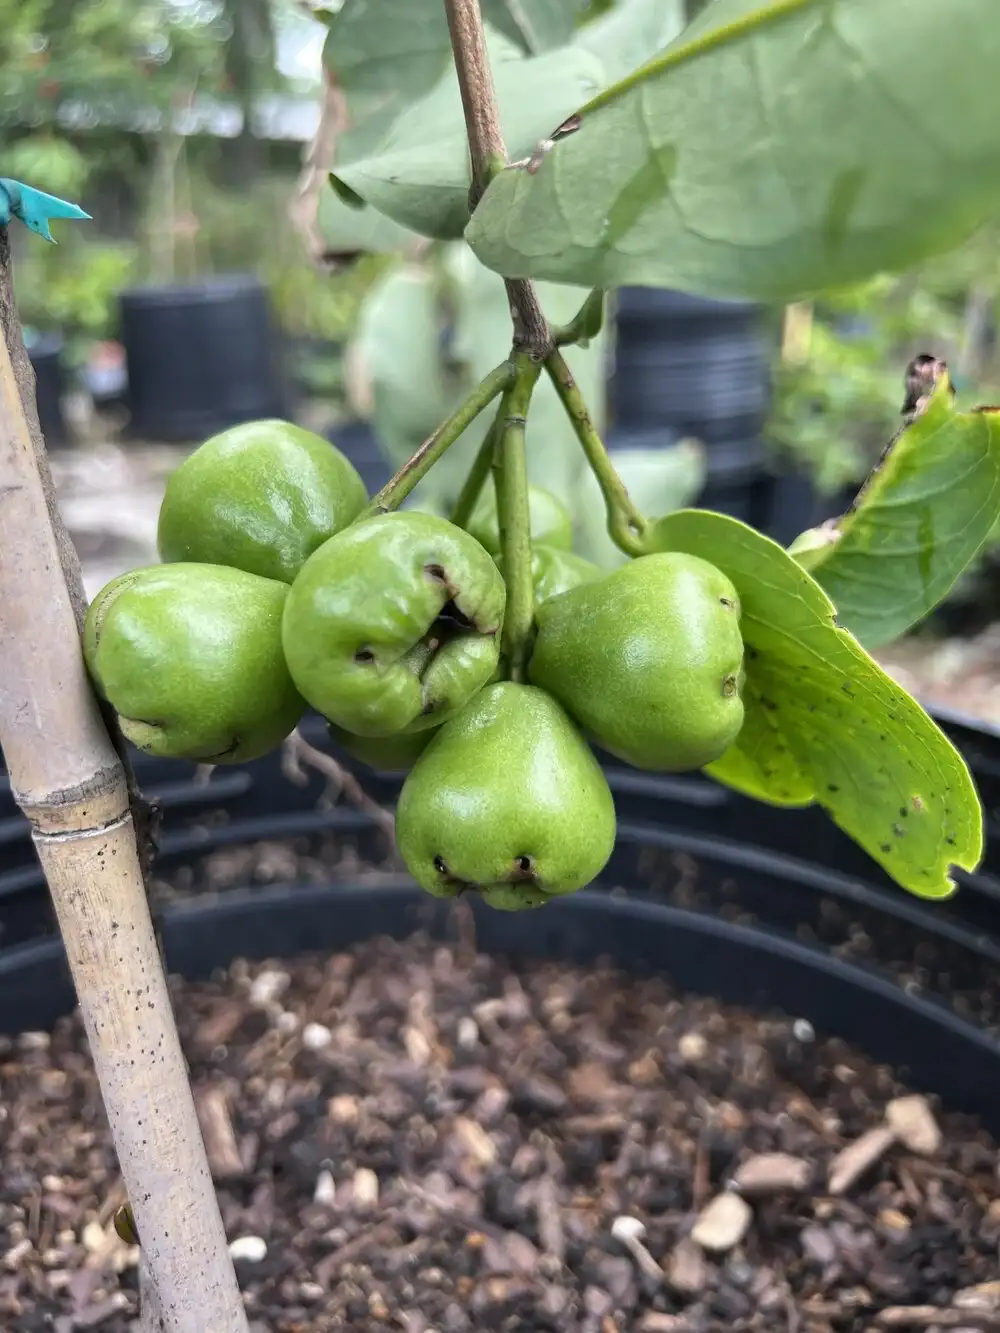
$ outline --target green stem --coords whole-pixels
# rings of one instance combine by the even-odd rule
[[[500,440],[493,464],[494,468],[503,569],[507,592],[503,629],[502,650],[509,678],[517,682],[524,678],[534,616],[534,600],[530,522],[525,444],[525,426],[531,396],[540,374],[540,366],[527,352],[516,353],[514,383],[505,394],[498,417]]]
[[[552,330],[552,338],[556,347],[577,344],[585,346],[600,333],[603,325],[605,292],[598,288],[591,292],[575,315],[566,325],[557,327]]]
[[[489,373],[452,416],[447,419],[418,449],[371,501],[360,517],[368,517],[396,509],[447,450],[490,403],[513,383],[514,367],[510,361],[506,361]]]
[[[546,370],[571,421],[588,462],[598,481],[606,504],[609,534],[617,546],[629,556],[638,556],[645,553],[642,536],[648,523],[632,502],[593,423],[581,392],[564,357],[557,349],[549,355],[545,363]]]
[[[485,484],[489,477],[499,437],[503,408],[503,404],[485,437],[479,449],[450,516],[450,521],[458,527],[466,528],[476,508]]]

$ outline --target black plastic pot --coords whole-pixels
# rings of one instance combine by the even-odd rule
[[[1000,734],[952,717],[942,720],[973,766],[988,813],[990,840],[985,864],[948,904],[925,904],[900,891],[819,810],[782,811],[742,799],[702,776],[655,777],[606,763],[620,818],[615,855],[595,891],[526,915],[478,914],[481,947],[588,960],[608,954],[627,967],[665,969],[679,985],[757,1008],[775,1006],[810,1021],[820,1034],[840,1035],[901,1072],[914,1084],[1000,1129],[1000,1046],[992,1026],[1000,1022]],[[400,935],[419,925],[440,933],[449,929],[447,911],[420,895],[402,877],[381,887],[274,885],[204,895],[167,912],[166,937],[172,967],[196,977],[240,954],[258,957],[340,947],[377,931]],[[305,851],[330,838],[355,845],[362,859],[381,859],[384,837],[369,817],[348,807],[322,808],[323,781],[315,774],[303,788],[289,784],[275,755],[253,764],[216,770],[208,786],[196,786],[190,765],[139,759],[140,781],[163,804],[165,835],[157,873],[168,879],[186,873],[199,885],[205,856],[223,847],[284,837]],[[69,1007],[72,997],[50,909],[24,821],[0,790],[0,1030],[44,1026]],[[391,804],[402,778],[358,769],[365,786],[375,798]],[[322,741],[323,723],[314,716],[305,725],[306,735]]]
[[[786,546],[802,532],[827,520],[845,513],[857,494],[858,486],[846,487],[832,494],[819,494],[808,475],[796,472],[788,472],[775,475],[771,491],[771,511],[763,529],[775,540]]]
[[[711,445],[705,451],[706,473],[705,484],[694,502],[700,507],[724,513],[748,523],[762,531],[769,532],[774,504],[773,495],[775,480],[768,468],[764,442],[758,437]],[[615,428],[608,435],[607,442],[612,455],[619,450],[638,448],[647,449],[666,448],[680,438],[674,431],[651,429],[627,432]],[[645,507],[642,494],[633,497],[641,508]]]
[[[61,336],[55,333],[42,334],[28,344],[27,349],[36,380],[36,406],[40,425],[46,444],[49,448],[65,447],[69,442],[69,434],[62,406],[62,398],[65,388],[62,360],[63,344]]]
[[[338,424],[328,434],[328,438],[348,457],[360,474],[370,495],[374,495],[391,477],[391,470],[380,449],[370,425],[366,421],[354,420]]]
[[[136,288],[121,295],[121,339],[126,351],[132,436],[165,441],[190,442],[244,421],[288,415],[279,341],[270,313],[265,286],[251,274],[206,279],[194,284]]]
[[[614,371],[609,388],[609,413],[617,429],[627,430],[667,427],[682,435],[693,435],[710,444],[757,437],[768,412],[770,397],[770,347],[758,305],[714,301],[659,289],[625,288],[617,295]]]

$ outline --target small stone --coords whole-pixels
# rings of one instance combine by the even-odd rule
[[[330,1207],[335,1203],[336,1189],[334,1177],[329,1170],[322,1170],[317,1178],[314,1190],[314,1202],[320,1205]]]
[[[348,1094],[331,1097],[328,1106],[328,1115],[330,1119],[339,1124],[352,1124],[356,1122],[359,1116],[359,1103],[357,1098]]]
[[[371,1293],[368,1298],[368,1304],[369,1312],[373,1318],[382,1321],[388,1321],[390,1317],[390,1313],[389,1308],[384,1298],[380,1292],[376,1290]]]
[[[308,1022],[302,1030],[302,1043],[308,1050],[315,1051],[323,1049],[332,1042],[332,1031],[324,1025],[314,1022]]]
[[[251,984],[249,994],[250,1003],[257,1007],[264,1007],[275,1002],[283,994],[290,984],[290,978],[288,974],[282,971],[267,969],[258,974]]]
[[[687,1064],[698,1064],[704,1060],[708,1052],[708,1043],[704,1035],[698,1032],[683,1033],[678,1042],[678,1052],[682,1060]]]
[[[786,1192],[799,1193],[807,1189],[813,1176],[810,1162],[783,1152],[755,1154],[742,1162],[733,1175],[731,1185],[746,1198]]]
[[[371,1209],[378,1203],[379,1193],[379,1182],[376,1173],[368,1168],[359,1168],[354,1175],[352,1183],[352,1196],[355,1207],[362,1209]]]
[[[279,1010],[274,1019],[274,1026],[279,1033],[284,1036],[289,1036],[297,1031],[299,1027],[299,1020],[297,1016],[294,1012],[286,1010]]]
[[[800,1243],[806,1259],[820,1266],[825,1267],[833,1262],[837,1255],[837,1248],[833,1237],[827,1228],[811,1223],[804,1227],[800,1235]]]
[[[637,1333],[693,1333],[694,1327],[684,1315],[666,1313],[651,1311],[644,1315],[637,1327]]]
[[[261,1263],[267,1255],[267,1243],[263,1238],[252,1235],[235,1238],[229,1245],[230,1256],[234,1262]]]
[[[702,1251],[690,1237],[680,1240],[664,1262],[667,1284],[679,1294],[688,1296],[695,1295],[704,1290],[708,1282],[709,1268]]]
[[[93,1255],[99,1253],[107,1248],[107,1236],[103,1227],[94,1219],[85,1224],[81,1233],[81,1242],[86,1250]]]
[[[404,1029],[403,1036],[404,1045],[408,1057],[415,1065],[422,1066],[429,1062],[432,1052],[431,1043],[423,1031],[415,1026],[409,1025]]]
[[[901,1212],[897,1209],[891,1208],[880,1209],[876,1219],[878,1227],[888,1238],[896,1240],[903,1238],[909,1233],[911,1226],[910,1220]]]
[[[714,1252],[724,1252],[738,1245],[746,1234],[752,1219],[752,1210],[743,1198],[735,1193],[728,1192],[716,1196],[702,1209],[691,1231],[691,1239],[704,1249]]]
[[[830,1161],[828,1171],[828,1192],[836,1196],[845,1193],[866,1172],[875,1165],[896,1140],[896,1132],[891,1126],[884,1125],[872,1128],[839,1152]]]
[[[994,1314],[1000,1312],[1000,1281],[992,1280],[959,1290],[953,1297],[953,1305],[959,1309],[980,1314]]]
[[[472,1017],[466,1015],[460,1018],[457,1026],[456,1043],[462,1050],[473,1050],[479,1042],[479,1032],[478,1025]]]
[[[315,1303],[324,1299],[325,1295],[325,1290],[320,1284],[309,1281],[305,1281],[299,1285],[298,1292],[299,1298],[308,1303]]]
[[[885,1116],[887,1124],[894,1130],[897,1137],[910,1151],[921,1155],[932,1156],[940,1150],[943,1136],[926,1098],[915,1094],[894,1099],[887,1104]]]
[[[477,1123],[467,1117],[459,1116],[454,1123],[454,1132],[464,1152],[478,1165],[482,1167],[492,1165],[497,1159],[497,1149],[490,1135]]]
[[[20,1034],[18,1038],[18,1045],[21,1051],[27,1052],[48,1050],[51,1043],[51,1037],[49,1033],[42,1031],[33,1031]]]
[[[792,1032],[795,1039],[802,1044],[807,1044],[815,1041],[815,1031],[811,1023],[807,1019],[799,1018],[794,1021],[792,1028]]]

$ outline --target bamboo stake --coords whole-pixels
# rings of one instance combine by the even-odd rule
[[[56,515],[40,436],[33,442],[8,344],[21,342],[16,314],[7,300],[6,240],[0,228],[0,308],[5,336],[0,342],[0,738],[15,798],[31,823],[35,845],[54,902],[120,1164],[157,1296],[163,1333],[248,1333],[247,1320],[229,1256],[146,899],[125,774],[88,683],[80,652],[78,621],[64,570],[68,540]]]

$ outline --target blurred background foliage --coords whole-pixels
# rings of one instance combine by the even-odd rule
[[[363,300],[405,259],[369,254],[320,274],[287,219],[323,97],[321,58],[325,29],[307,0],[0,0],[0,170],[83,204],[95,221],[59,231],[59,246],[38,245],[15,233],[18,298],[25,324],[63,333],[69,362],[83,362],[90,344],[115,337],[120,291],[132,283],[194,280],[208,274],[251,270],[266,279],[278,318],[298,359],[297,380],[344,413],[352,407],[339,351],[364,339]],[[776,468],[803,470],[830,501],[858,486],[898,423],[902,369],[911,355],[929,347],[948,357],[963,403],[1000,399],[1000,373],[995,334],[1000,265],[997,231],[989,229],[952,254],[901,276],[830,294],[808,307],[775,312],[774,397],[767,442]],[[594,0],[581,8],[580,23],[588,23],[614,7],[615,0]],[[699,0],[685,0],[689,16]]]

